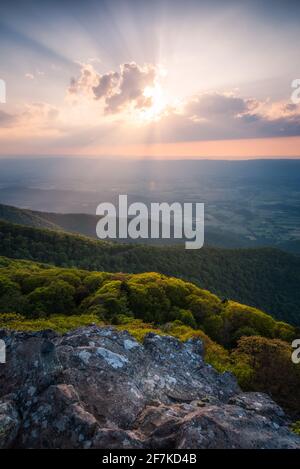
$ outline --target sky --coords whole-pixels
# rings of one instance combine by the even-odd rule
[[[15,156],[84,155],[89,156],[175,158],[296,158],[300,156],[300,93],[300,1],[250,1],[138,0],[32,1],[2,0],[0,6],[0,157]],[[5,104],[1,92],[4,82],[6,87]]]

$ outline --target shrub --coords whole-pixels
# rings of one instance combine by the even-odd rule
[[[62,280],[53,281],[47,286],[37,288],[28,295],[29,308],[28,315],[33,317],[44,316],[48,316],[52,314],[71,314],[75,307],[74,298],[75,288]]]
[[[291,426],[291,430],[295,433],[300,436],[300,421],[298,421],[294,422]]]
[[[300,404],[300,368],[291,361],[291,348],[289,344],[278,339],[270,339],[262,337],[242,337],[238,343],[238,347],[232,354],[235,359],[236,363],[243,363],[250,367],[253,371],[243,383],[245,390],[266,392],[272,396],[276,401],[284,407],[295,413],[299,412]]]
[[[47,329],[51,329],[59,333],[64,333],[70,330],[89,325],[94,323],[99,325],[104,324],[97,317],[91,314],[66,316],[62,315],[54,315],[47,318],[29,319],[23,316],[11,313],[12,314],[0,314],[0,327],[10,329],[21,331],[37,331]]]

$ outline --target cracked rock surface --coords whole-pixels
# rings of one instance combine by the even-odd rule
[[[127,331],[118,331],[110,327],[89,326],[60,336],[51,331],[26,333],[1,330],[0,335],[7,345],[7,364],[0,364],[0,448],[148,448],[159,449],[182,448],[188,449],[205,448],[300,448],[300,438],[289,431],[283,410],[264,393],[243,393],[230,373],[220,374],[203,361],[203,347],[200,340],[190,340],[184,343],[172,337],[148,334],[141,345]]]

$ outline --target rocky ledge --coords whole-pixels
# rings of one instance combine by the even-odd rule
[[[152,448],[156,449],[187,448],[300,448],[300,439],[289,431],[284,413],[268,396],[260,393],[242,393],[231,373],[219,373],[203,361],[203,348],[200,340],[190,340],[184,343],[171,337],[148,334],[141,345],[126,332],[121,332],[109,327],[90,326],[60,336],[51,331],[25,333],[0,330],[0,336],[7,344],[7,364],[0,364],[0,448]]]

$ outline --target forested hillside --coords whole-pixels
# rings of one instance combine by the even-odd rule
[[[0,220],[12,223],[19,224],[36,228],[49,229],[57,231],[64,231],[69,233],[82,235],[97,239],[96,232],[96,225],[100,216],[86,213],[63,213],[38,211],[0,204]],[[209,246],[223,248],[258,248],[267,246],[272,247],[296,254],[300,254],[300,244],[299,240],[293,240],[277,243],[272,243],[271,240],[265,241],[255,241],[232,232],[223,230],[219,228],[205,225],[205,246]],[[167,246],[179,244],[181,240],[172,238],[168,239],[161,238],[144,240],[127,238],[121,240],[122,244],[139,244]],[[183,244],[184,240],[180,243]]]
[[[150,271],[154,271],[188,280],[215,293],[224,299],[229,298],[261,309],[281,320],[300,325],[300,258],[272,248],[249,249],[234,249],[206,248],[190,251],[178,246],[163,246],[159,247],[138,245],[127,245],[93,240],[82,236],[68,234],[61,232],[39,229],[0,222],[0,255],[49,263],[65,267],[76,267],[91,270],[138,273]]]
[[[0,204],[0,220],[32,227],[50,229],[58,231],[65,231],[70,233],[82,235],[97,239],[96,232],[96,225],[100,216],[84,213],[66,213],[44,212],[26,209]],[[207,245],[230,248],[241,247],[254,247],[257,245],[250,240],[246,240],[236,234],[223,231],[217,228],[207,227],[205,231],[205,241]],[[138,239],[134,240],[128,238],[122,240],[122,243],[156,245],[172,245],[180,243],[180,240],[173,238],[169,239],[157,238],[159,239],[140,240]]]
[[[32,227],[50,229],[58,231],[66,231],[96,238],[96,224],[99,218],[94,215],[84,214],[64,214],[44,212],[35,211],[27,209],[21,209],[16,207],[0,204],[0,220]]]
[[[290,411],[296,415],[300,405],[299,396],[300,377],[299,368],[291,362],[291,342],[297,335],[296,329],[288,324],[276,321],[270,316],[257,309],[228,300],[222,300],[215,295],[190,283],[156,273],[144,273],[136,275],[88,271],[53,267],[26,261],[16,261],[1,257],[0,262],[0,327],[22,330],[54,329],[61,332],[91,323],[106,324],[115,324],[118,328],[129,330],[137,339],[142,339],[145,333],[152,330],[160,334],[170,334],[185,340],[190,337],[199,337],[204,341],[206,352],[206,360],[221,371],[230,370],[235,373],[244,389],[265,391],[269,393]]]

